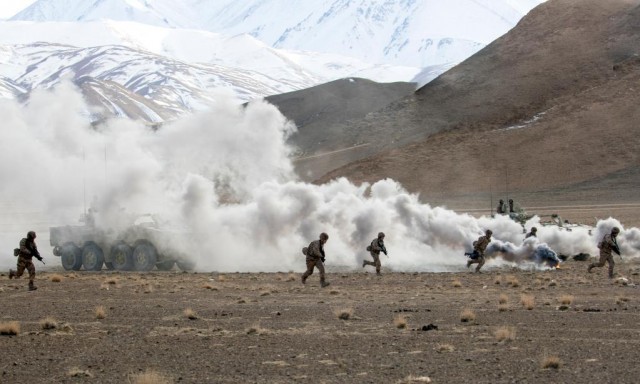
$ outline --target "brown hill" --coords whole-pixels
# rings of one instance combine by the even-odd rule
[[[328,172],[320,181],[345,176],[357,182],[390,177],[400,181],[408,190],[420,193],[425,201],[453,206],[487,206],[492,197],[507,195],[526,200],[525,204],[635,202],[640,201],[640,172],[636,170],[640,162],[640,108],[640,4],[639,0],[550,0],[531,11],[514,29],[475,55],[419,90],[412,96],[389,106],[351,125],[342,141],[345,148],[366,141],[374,144],[323,156],[303,164],[317,174]]]

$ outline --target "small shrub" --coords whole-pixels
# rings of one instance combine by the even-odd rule
[[[215,279],[219,282],[225,282],[227,280],[225,275],[218,275],[217,279]]]
[[[522,295],[521,298],[521,303],[525,309],[526,308],[528,310],[532,310],[535,306],[535,297],[531,295]]]
[[[499,297],[499,304],[506,304],[508,301],[508,296],[504,294],[501,294]]]
[[[202,285],[202,288],[214,291],[219,291],[217,290],[219,289],[214,286],[208,283],[206,283]]]
[[[116,285],[118,283],[118,279],[113,277],[111,278],[109,278],[105,280],[105,283],[111,285]]]
[[[494,284],[496,285],[500,285],[502,281],[501,276],[500,278],[499,276],[494,279]]]
[[[194,320],[198,318],[196,312],[190,308],[186,308],[183,312],[186,317],[191,320]]]
[[[61,282],[63,280],[63,276],[58,274],[55,274],[51,276],[50,279],[51,282]]]
[[[407,320],[405,316],[403,315],[398,315],[394,318],[393,322],[397,329],[405,329],[407,326]]]
[[[559,300],[561,304],[566,305],[571,305],[574,299],[574,296],[570,295],[562,295]]]
[[[475,321],[476,317],[476,315],[473,311],[469,309],[465,309],[461,314],[461,322],[471,322]]]
[[[260,335],[267,334],[270,332],[266,329],[261,327],[260,324],[254,324],[246,330],[246,334],[251,335]]]
[[[90,378],[94,376],[87,370],[82,370],[77,367],[73,367],[75,368],[72,368],[68,371],[67,376],[72,377],[80,377]]]
[[[500,312],[504,312],[509,310],[509,305],[505,303],[506,304],[499,304],[498,309]]]
[[[351,308],[343,308],[345,309],[341,309],[337,310],[334,312],[338,319],[345,320],[349,320],[353,315],[353,309]]]
[[[46,330],[50,330],[55,329],[59,326],[56,320],[50,317],[40,320],[41,329]]]
[[[507,284],[515,288],[520,286],[520,283],[518,279],[514,276],[511,275],[507,277]]]
[[[454,279],[452,283],[453,287],[460,288],[458,287],[462,287],[462,284],[460,280],[458,279]]]
[[[410,375],[396,382],[396,384],[413,384],[426,383],[430,383],[432,382],[430,378],[426,376],[418,376]]]
[[[499,327],[494,333],[496,340],[500,342],[505,341],[510,341],[515,340],[516,333],[515,328],[511,327]]]
[[[559,357],[554,355],[555,356],[546,356],[542,359],[541,366],[544,369],[558,369],[562,366],[562,362]]]
[[[152,370],[149,370],[145,372],[138,374],[134,374],[130,375],[130,380],[131,384],[169,384],[173,382],[169,377],[165,375]]]
[[[629,301],[630,300],[626,297],[620,297],[616,298],[616,304],[618,304],[619,305]]]
[[[0,323],[0,335],[18,335],[20,332],[20,323],[17,321],[12,321],[8,322]]]
[[[296,281],[297,279],[295,274],[293,273],[289,273],[286,279],[287,283],[288,282]]]
[[[97,319],[104,319],[106,316],[105,308],[102,306],[97,306],[95,309],[95,315]]]
[[[436,345],[435,350],[440,353],[447,352],[452,352],[455,350],[454,345],[441,343]]]

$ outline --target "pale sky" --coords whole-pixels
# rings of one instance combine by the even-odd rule
[[[37,0],[0,0],[0,19],[6,19],[14,15],[23,9],[35,2]]]

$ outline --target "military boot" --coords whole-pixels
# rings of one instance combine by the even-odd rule
[[[330,285],[330,283],[328,282],[323,281],[322,283],[321,281],[321,286],[322,288],[326,287]]]
[[[304,275],[301,277],[301,281],[303,285],[306,284],[306,279]]]
[[[9,279],[12,279],[16,277],[16,275],[15,271],[14,271],[11,269],[10,268],[9,275]]]
[[[589,265],[587,272],[590,273],[591,273],[591,272],[594,267],[592,263],[591,265]]]
[[[37,288],[32,281],[30,281],[28,286],[28,290],[31,291],[37,290]]]
[[[366,261],[363,261],[362,264],[362,268],[365,268],[367,264],[366,265]]]

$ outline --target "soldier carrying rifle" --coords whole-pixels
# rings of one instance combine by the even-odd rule
[[[608,263],[609,271],[609,278],[613,278],[614,274],[613,272],[614,268],[614,261],[612,251],[621,256],[620,250],[616,238],[620,231],[619,227],[613,227],[610,234],[606,234],[603,238],[598,244],[598,248],[600,249],[600,258],[598,263],[592,263],[588,268],[589,274],[594,267],[603,267],[606,261]]]
[[[38,288],[34,285],[35,276],[36,274],[35,267],[32,261],[33,256],[44,264],[43,259],[40,255],[35,242],[36,234],[34,231],[29,231],[26,238],[21,239],[20,244],[20,248],[14,250],[14,255],[18,256],[17,267],[17,271],[9,270],[9,278],[20,278],[24,272],[25,268],[29,273],[29,283],[28,288],[30,292]]]
[[[362,266],[363,268],[368,265],[375,266],[377,275],[381,277],[381,271],[380,252],[382,252],[388,256],[384,241],[385,234],[383,232],[379,232],[377,237],[371,241],[370,245],[366,248],[370,253],[374,261],[363,260]]]

